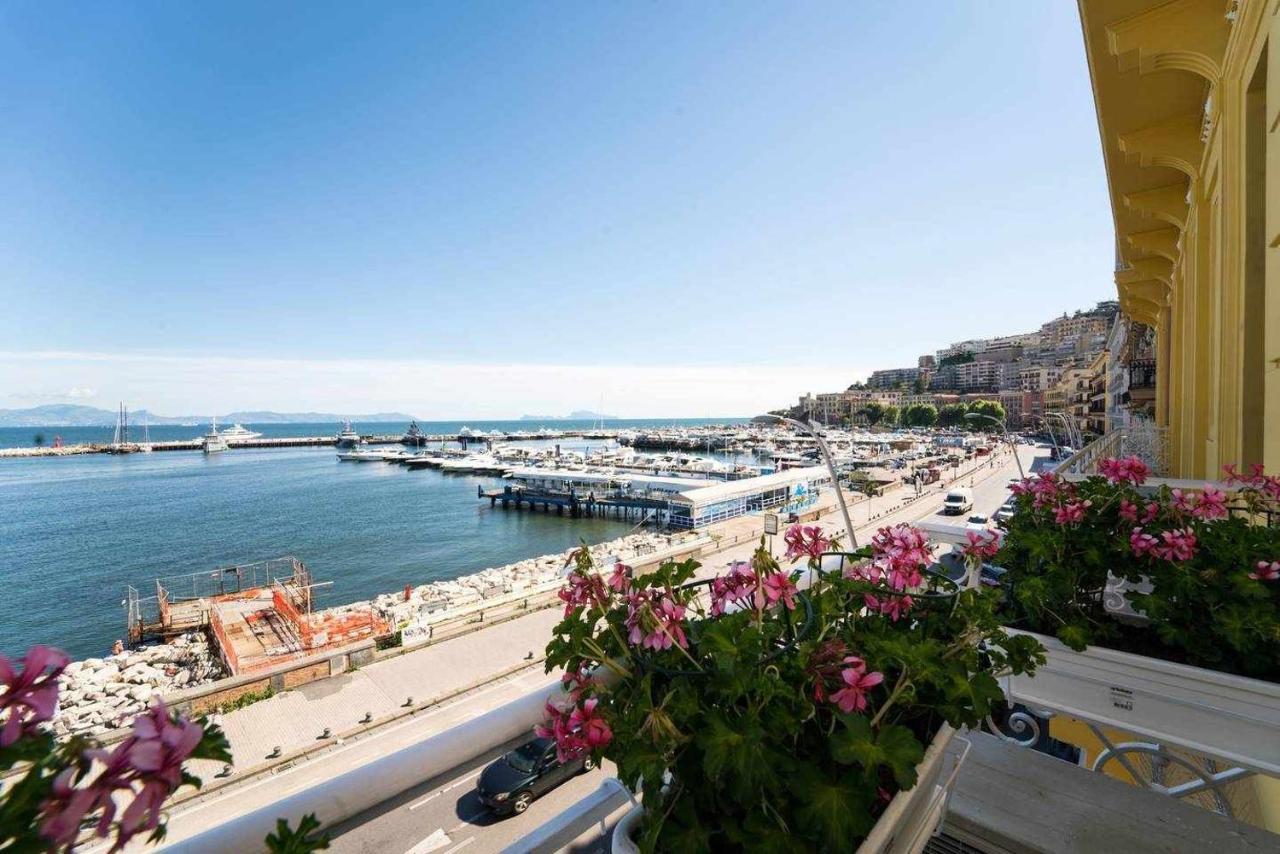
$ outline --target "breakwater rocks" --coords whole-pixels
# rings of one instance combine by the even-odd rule
[[[169,643],[149,646],[102,658],[92,658],[70,663],[60,678],[59,710],[52,723],[55,736],[62,738],[77,734],[98,735],[125,725],[137,714],[149,706],[153,699],[168,693],[212,681],[226,675],[215,650],[211,649],[205,634],[189,633],[178,637]]]
[[[559,580],[568,557],[574,549],[565,552],[535,557],[450,580],[434,582],[410,588],[407,599],[403,593],[379,595],[373,602],[374,609],[393,626],[400,629],[431,623],[448,617],[453,610],[476,604],[501,595],[531,591]],[[645,531],[588,547],[598,564],[608,556],[615,556],[623,563],[635,562],[653,553],[696,539],[697,535],[690,533],[664,534]]]

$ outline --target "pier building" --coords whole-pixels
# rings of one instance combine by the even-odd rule
[[[505,509],[540,509],[574,517],[612,515],[622,518],[637,518],[688,530],[768,508],[797,513],[815,504],[821,489],[830,484],[829,472],[823,467],[801,467],[757,477],[726,481],[639,474],[529,468],[512,470],[505,478],[511,483],[496,489],[478,488],[478,498],[489,499],[491,508],[500,505]]]

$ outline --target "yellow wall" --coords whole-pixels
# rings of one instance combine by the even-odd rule
[[[1173,477],[1217,477],[1223,464],[1264,462],[1271,471],[1280,471],[1280,0],[1079,0],[1116,225],[1119,262],[1115,278],[1123,309],[1132,317],[1158,329],[1157,417],[1169,428]]]

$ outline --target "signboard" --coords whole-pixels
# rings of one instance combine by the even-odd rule
[[[786,506],[787,512],[795,512],[814,505],[817,501],[817,490],[811,490],[803,483],[798,483],[790,487],[790,499]]]
[[[764,516],[764,533],[767,535],[777,535],[779,528],[779,518],[777,514],[770,513]]]

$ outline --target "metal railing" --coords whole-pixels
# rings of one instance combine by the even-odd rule
[[[1114,429],[1064,460],[1058,468],[1059,474],[1084,476],[1097,473],[1097,462],[1109,458],[1136,456],[1149,466],[1153,477],[1164,477],[1169,471],[1167,429],[1150,423],[1143,422],[1138,424]]]

